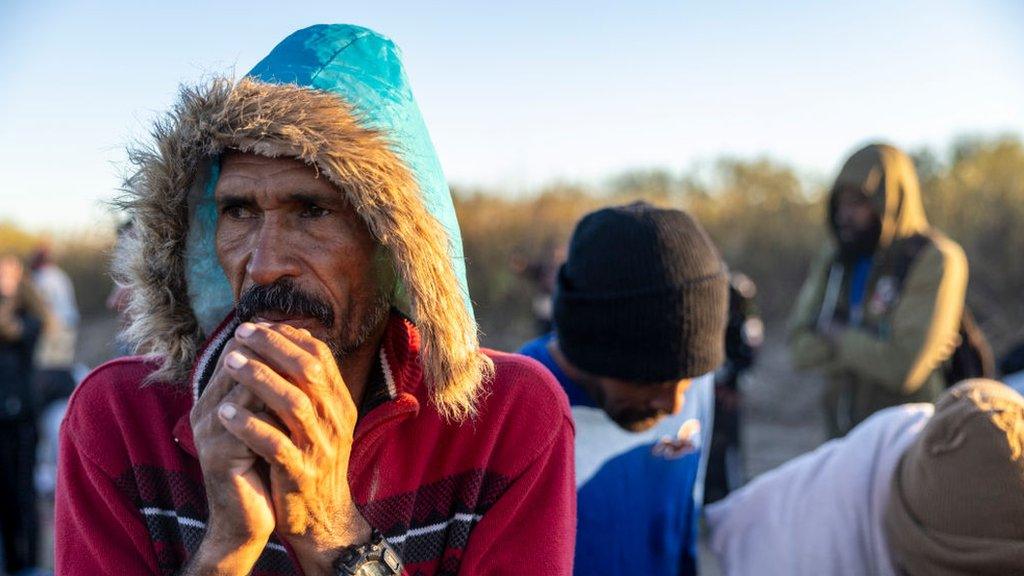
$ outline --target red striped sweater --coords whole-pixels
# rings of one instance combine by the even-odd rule
[[[407,574],[571,574],[575,526],[575,502],[572,422],[566,397],[546,370],[528,358],[488,351],[497,373],[475,419],[458,424],[446,423],[428,400],[418,359],[419,335],[409,321],[393,317],[381,348],[381,362],[390,398],[359,418],[348,475],[356,502],[369,524],[381,531],[404,559]],[[56,511],[56,573],[66,576],[95,575],[175,574],[204,538],[207,503],[188,416],[194,398],[182,385],[140,385],[154,366],[137,357],[116,360],[97,368],[75,392],[62,428]],[[289,550],[274,536],[264,550],[252,574],[269,576],[301,573]],[[226,341],[232,326],[224,326],[207,347]],[[194,380],[199,381],[203,372],[201,359]]]

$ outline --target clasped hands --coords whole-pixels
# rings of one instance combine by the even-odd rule
[[[305,330],[285,324],[242,323],[224,349],[210,383],[196,403],[190,416],[209,503],[209,519],[206,534],[193,563],[197,574],[248,574],[273,531],[288,543],[307,575],[329,573],[331,565],[345,547],[369,541],[371,529],[354,504],[347,475],[358,411],[328,346]]]

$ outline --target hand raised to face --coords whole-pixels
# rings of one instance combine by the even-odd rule
[[[356,508],[352,498],[347,476],[358,411],[328,346],[303,330],[283,324],[262,324],[242,323],[235,334],[239,347],[224,356],[225,369],[237,383],[248,390],[266,406],[267,413],[262,415],[242,405],[224,401],[219,412],[220,420],[228,431],[269,464],[271,496],[277,521],[277,530],[292,546],[301,561],[306,557],[313,567],[332,560],[342,548],[369,540],[371,529]]]
[[[185,574],[201,573],[213,566],[223,573],[248,574],[275,528],[274,512],[269,486],[261,474],[256,454],[226,429],[218,412],[228,405],[240,407],[259,413],[263,411],[262,405],[249,389],[238,385],[225,367],[225,357],[238,348],[238,344],[233,338],[226,345],[208,385],[191,410],[190,419],[208,500],[209,516],[204,540]]]

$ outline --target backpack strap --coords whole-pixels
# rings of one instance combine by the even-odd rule
[[[931,245],[931,239],[922,233],[898,240],[890,250],[887,259],[888,268],[892,273],[897,291],[901,293],[902,289],[913,263],[926,246]]]

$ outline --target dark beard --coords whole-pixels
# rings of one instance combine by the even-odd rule
[[[598,407],[614,422],[621,428],[629,432],[642,432],[651,428],[667,414],[654,410],[639,410],[631,408],[615,409],[610,406],[602,387],[588,377],[584,377],[578,383],[591,398]]]
[[[362,321],[354,329],[350,330],[344,339],[331,338],[332,342],[326,342],[338,363],[363,346],[379,327],[389,317],[391,306],[391,300],[386,294],[379,294],[369,303]]]
[[[620,427],[632,433],[637,433],[652,428],[659,421],[669,415],[661,412],[639,412],[630,411],[607,415]]]
[[[620,427],[630,432],[644,432],[652,427],[669,414],[659,411],[645,411],[627,410],[613,413],[606,410],[606,412],[613,421]]]
[[[386,294],[380,293],[368,304],[361,322],[351,324],[345,333],[339,334],[332,330],[336,323],[333,309],[326,300],[318,295],[303,291],[291,279],[284,278],[267,285],[254,285],[243,293],[236,306],[236,315],[240,322],[250,321],[255,317],[269,313],[277,313],[288,316],[304,316],[312,318],[331,334],[323,340],[339,363],[352,353],[361,348],[388,316],[391,304],[390,298]],[[348,315],[350,319],[354,317],[351,309]]]
[[[871,226],[867,229],[858,233],[852,240],[846,241],[839,240],[839,258],[845,262],[855,262],[864,257],[870,256],[874,253],[878,246],[880,238],[882,225],[881,219],[873,219]]]

